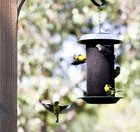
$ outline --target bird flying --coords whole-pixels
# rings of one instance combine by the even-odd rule
[[[115,88],[112,87],[108,84],[106,84],[104,88],[105,91],[108,96],[112,96],[116,94],[115,93],[119,92],[123,92],[120,90],[116,91]]]
[[[56,116],[56,121],[58,124],[59,120],[59,114],[63,114],[67,113],[75,108],[76,104],[77,103],[73,103],[70,105],[60,106],[58,101],[55,101],[54,104],[45,104],[41,102],[41,103],[46,109],[47,110],[55,114]]]
[[[70,64],[77,65],[82,64],[86,62],[86,55],[85,54],[81,55],[82,54],[79,55],[74,57],[74,61]]]

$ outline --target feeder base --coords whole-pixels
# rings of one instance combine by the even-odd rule
[[[93,104],[111,104],[116,103],[121,99],[123,99],[123,97],[119,97],[107,96],[84,96],[86,97],[81,97],[77,99],[83,99],[86,103]]]

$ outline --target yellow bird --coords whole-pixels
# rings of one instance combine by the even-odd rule
[[[111,96],[115,94],[115,89],[110,86],[109,84],[106,84],[104,88],[105,91],[107,95],[111,95]]]
[[[77,65],[82,64],[86,62],[86,55],[85,54],[81,55],[82,54],[79,55],[74,57],[74,62],[73,62],[70,64]]]
[[[123,92],[120,90],[116,91],[115,88],[112,87],[108,84],[106,84],[104,88],[105,91],[107,95],[112,96],[117,92]]]
[[[47,104],[41,103],[47,110],[55,114],[56,116],[56,121],[58,124],[59,120],[59,114],[62,114],[67,113],[75,108],[76,104],[77,103],[73,103],[70,105],[60,106],[58,101],[57,101],[55,102],[53,103],[55,104]]]

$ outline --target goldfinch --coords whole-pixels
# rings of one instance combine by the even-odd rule
[[[84,53],[83,55],[79,55],[74,57],[74,61],[70,64],[77,65],[82,64],[86,62],[86,55]]]
[[[104,88],[105,91],[108,96],[112,96],[115,95],[116,92],[123,92],[120,90],[116,91],[115,88],[112,87],[108,84],[106,84]]]
[[[47,110],[55,114],[56,116],[56,121],[58,124],[59,120],[59,114],[62,114],[67,113],[75,108],[76,104],[77,103],[73,103],[70,105],[60,106],[58,101],[57,101],[55,102],[53,103],[55,104],[45,104],[41,102],[41,103],[46,109]]]

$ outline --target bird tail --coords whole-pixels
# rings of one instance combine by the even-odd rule
[[[56,114],[56,123],[60,122],[59,121],[59,116],[60,115]]]

